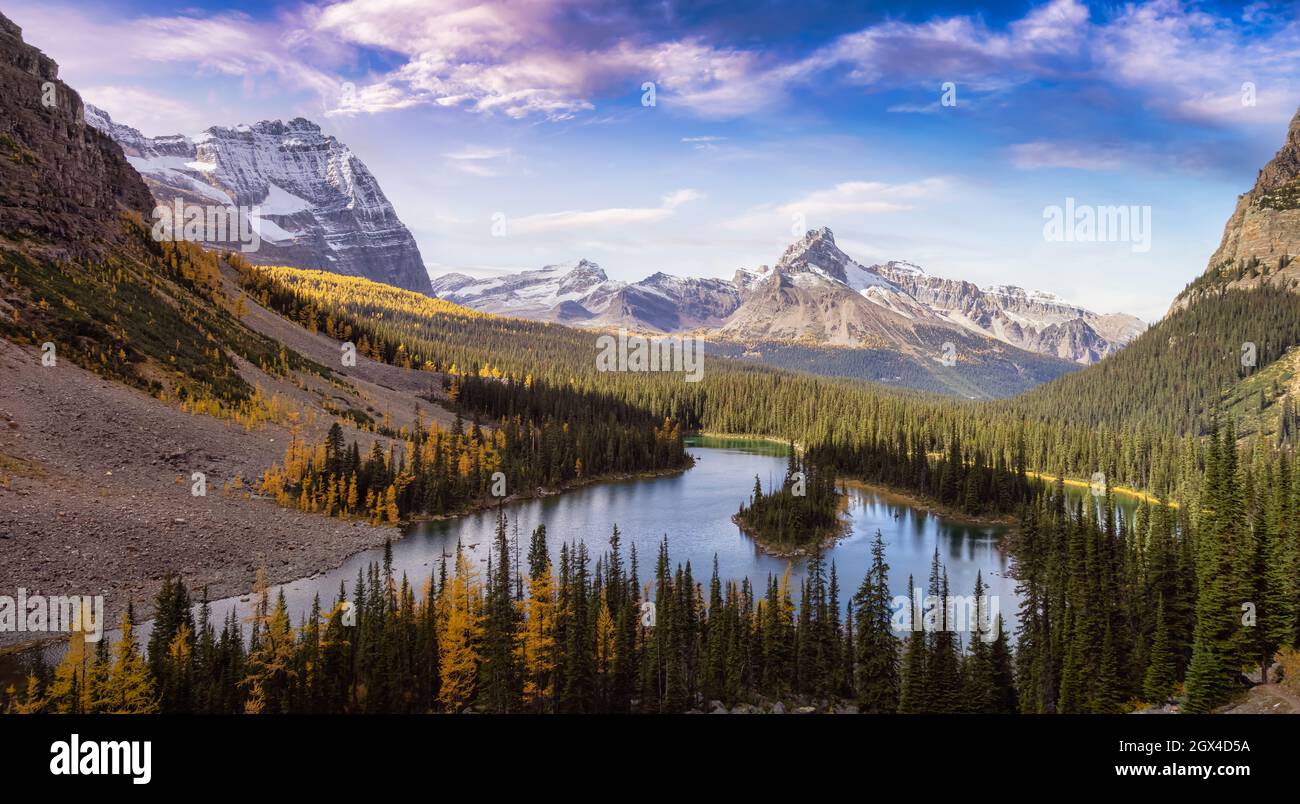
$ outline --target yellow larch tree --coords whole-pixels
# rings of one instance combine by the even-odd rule
[[[557,614],[554,596],[554,583],[548,561],[545,570],[529,582],[529,597],[521,603],[523,615],[516,638],[515,655],[523,669],[523,700],[526,707],[534,711],[549,712],[554,696],[554,677],[557,664],[555,631]]]
[[[442,593],[445,599],[440,646],[440,684],[439,701],[447,712],[459,712],[473,697],[480,665],[480,647],[484,629],[482,623],[482,600],[476,572],[470,565],[462,550],[458,547],[454,576],[449,589]]]

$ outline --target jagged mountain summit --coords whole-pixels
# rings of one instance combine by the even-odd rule
[[[484,311],[593,327],[625,326],[631,329],[660,332],[709,330],[721,337],[745,341],[776,340],[849,347],[910,349],[953,331],[984,336],[1027,351],[1088,365],[1123,347],[1147,327],[1141,320],[1125,314],[1098,314],[1047,293],[1026,291],[1014,286],[978,287],[972,282],[934,277],[912,263],[894,261],[866,267],[842,252],[829,228],[812,230],[787,248],[775,265],[737,271],[732,280],[676,277],[661,272],[633,284],[612,280],[596,265],[585,259],[485,280],[452,273],[435,278],[432,291],[439,297]]]
[[[918,326],[947,331],[956,329],[907,297],[897,287],[850,258],[839,249],[829,228],[813,230],[787,248],[774,267],[740,272],[737,283],[748,287],[741,304],[719,333],[735,339],[797,341],[821,345],[873,348],[908,348],[931,341]]]
[[[141,175],[159,204],[170,205],[178,198],[187,204],[256,207],[260,245],[246,256],[253,262],[319,269],[367,278],[419,292],[431,293],[429,278],[414,238],[402,223],[371,172],[349,148],[306,119],[266,121],[230,128],[214,126],[193,138],[180,135],[148,137],[133,127],[116,122],[103,110],[87,104],[85,122],[111,136],[122,148],[129,162]]]
[[[1289,125],[1284,143],[1273,158],[1260,170],[1253,188],[1239,197],[1235,208],[1225,225],[1221,243],[1209,260],[1206,271],[1189,285],[1173,302],[1171,312],[1186,306],[1205,291],[1219,287],[1253,287],[1264,283],[1300,291],[1300,266],[1294,258],[1300,254],[1300,111],[1296,112]]]

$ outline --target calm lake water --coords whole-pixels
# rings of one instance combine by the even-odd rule
[[[659,540],[667,536],[672,564],[690,562],[695,580],[707,584],[715,556],[723,580],[747,577],[761,596],[769,573],[778,577],[790,568],[792,596],[796,597],[807,559],[788,560],[765,554],[730,519],[751,491],[756,474],[767,488],[784,476],[786,461],[784,445],[762,440],[695,438],[688,445],[697,462],[692,469],[675,476],[600,483],[551,497],[506,504],[505,509],[512,533],[516,527],[526,549],[527,539],[537,524],[546,523],[552,560],[557,560],[561,542],[585,541],[593,562],[607,549],[612,525],[619,525],[626,562],[635,543],[642,583],[652,576]],[[847,486],[850,532],[826,553],[827,564],[834,560],[839,575],[842,607],[861,582],[870,565],[870,545],[877,529],[883,534],[892,591],[906,597],[909,573],[924,587],[936,547],[948,572],[952,595],[971,595],[977,574],[981,572],[989,595],[996,595],[1007,629],[1015,629],[1017,605],[1014,581],[1007,576],[1008,558],[998,545],[1007,527],[964,523],[918,509],[888,495],[853,486]],[[484,570],[495,527],[495,510],[446,520],[413,524],[404,538],[392,545],[395,576],[406,575],[418,592],[446,555],[453,556],[458,542]],[[329,609],[342,583],[350,594],[359,569],[382,560],[382,547],[348,557],[339,568],[272,588],[273,596],[283,589],[295,623],[309,611],[316,593]],[[249,595],[212,602],[214,621],[219,625],[232,607],[245,619],[256,601]],[[46,660],[56,660],[62,649],[49,646]],[[1126,498],[1120,504],[1131,516],[1135,500]],[[147,638],[149,622],[138,629],[141,641]]]
[[[747,577],[760,595],[770,574],[778,577],[790,568],[792,596],[796,597],[807,559],[786,560],[765,553],[730,520],[759,477],[766,488],[783,477],[786,466],[786,446],[765,440],[694,438],[688,444],[697,464],[686,472],[674,476],[599,483],[555,496],[506,504],[505,509],[512,535],[516,526],[524,545],[535,526],[545,522],[552,559],[557,560],[562,542],[585,541],[593,563],[607,549],[613,524],[619,525],[625,563],[636,545],[641,583],[651,577],[660,540],[667,536],[672,564],[690,562],[695,581],[707,584],[715,556],[723,580]],[[878,528],[884,537],[891,589],[898,595],[906,596],[909,572],[921,586],[927,581],[935,548],[947,569],[953,594],[970,594],[980,571],[991,595],[998,595],[1007,626],[1014,629],[1016,608],[1015,582],[1006,576],[1008,560],[998,544],[1007,527],[958,523],[861,487],[847,486],[850,533],[826,553],[827,564],[834,560],[840,580],[842,606],[857,588],[869,568],[871,542]],[[418,591],[447,555],[450,568],[457,544],[485,571],[497,521],[495,509],[452,519],[415,523],[392,548],[395,576],[405,574]],[[338,569],[282,585],[295,620],[308,610],[317,592],[328,609],[343,582],[350,594],[359,570],[383,558],[381,547],[351,556]],[[212,603],[218,623],[233,605],[242,617],[249,615],[254,599],[230,598]]]

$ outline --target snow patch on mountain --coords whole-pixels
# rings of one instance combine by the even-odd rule
[[[244,255],[252,261],[265,264],[284,264],[365,277],[396,286],[427,293],[432,289],[417,245],[367,168],[349,148],[306,119],[262,121],[255,124],[210,128],[191,139],[182,135],[147,137],[135,128],[116,122],[104,110],[86,104],[84,120],[118,141],[132,166],[140,173],[159,204],[170,205],[177,197],[190,204],[218,204],[256,209],[255,220],[262,242],[259,248]],[[214,248],[229,247],[229,243],[209,243]]]

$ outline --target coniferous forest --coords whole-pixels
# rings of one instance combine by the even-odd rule
[[[427,579],[395,578],[388,558],[358,575],[351,595],[315,604],[303,622],[291,622],[283,596],[273,598],[262,588],[251,622],[214,621],[206,600],[196,600],[180,579],[167,579],[155,602],[157,614],[144,651],[132,637],[88,648],[78,640],[57,666],[34,668],[23,691],[10,691],[3,704],[9,712],[95,713],[484,712],[512,713],[685,712],[712,700],[730,706],[767,700],[835,701],[850,711],[1014,713],[1018,696],[1009,635],[990,621],[985,636],[964,647],[952,631],[925,632],[922,624],[906,641],[895,636],[884,547],[877,536],[871,569],[856,589],[843,587],[835,566],[814,553],[801,588],[792,589],[787,577],[769,577],[761,590],[720,578],[715,567],[706,580],[687,564],[673,563],[666,542],[651,562],[623,551],[616,526],[603,553],[594,557],[583,542],[563,544],[557,556],[549,555],[543,525],[523,545],[512,542],[504,515],[499,517],[492,559],[481,574],[460,551]],[[939,611],[949,597],[946,574],[936,554],[930,584]],[[127,637],[134,627],[129,611],[120,626]],[[518,574],[512,568],[516,551],[525,555]]]
[[[470,376],[450,378],[451,398],[458,403],[456,417],[450,431],[417,416],[412,429],[400,433],[387,455],[376,440],[364,460],[357,442],[346,443],[341,425],[334,423],[320,444],[306,445],[298,437],[289,443],[283,462],[266,470],[259,488],[280,503],[331,516],[367,518],[396,524],[415,516],[462,512],[489,497],[502,498],[613,475],[680,470],[690,466],[679,427],[668,421],[658,422],[642,411],[595,394],[548,387],[540,380],[490,379]],[[494,427],[486,431],[480,424],[479,415],[489,414]],[[468,429],[460,412],[474,412]]]

